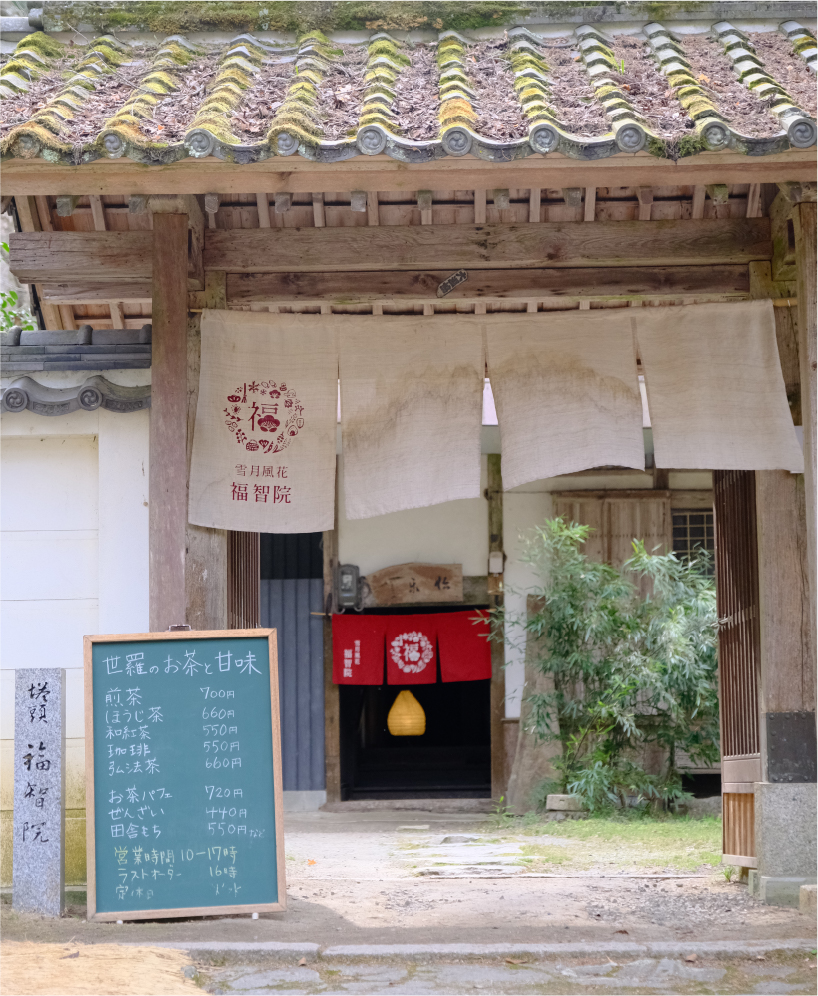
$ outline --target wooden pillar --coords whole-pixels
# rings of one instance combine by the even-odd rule
[[[335,530],[323,532],[324,607],[326,614],[324,620],[324,699],[325,721],[325,785],[328,803],[341,801],[340,733],[340,706],[339,687],[333,681],[332,613],[335,609],[335,588],[334,584],[335,570],[338,565],[338,471],[336,467]]]
[[[161,631],[186,621],[185,559],[187,514],[187,428],[188,406],[187,377],[187,316],[188,218],[186,214],[155,214],[154,228],[152,303],[152,390],[150,427],[149,538],[150,587],[149,612],[151,631]]]
[[[795,424],[804,423],[806,476],[780,471],[755,472],[755,503],[758,591],[758,719],[760,763],[753,787],[753,835],[756,870],[751,873],[751,891],[770,904],[797,905],[799,883],[814,875],[814,859],[809,844],[815,817],[815,731],[814,598],[810,594],[810,551],[815,541],[806,507],[805,479],[810,480],[810,439],[814,441],[814,373],[811,387],[801,358],[810,349],[795,329],[789,308],[775,308],[776,334],[782,372]],[[750,291],[753,298],[788,297],[786,285],[772,281],[769,262],[750,263]],[[814,274],[812,288],[798,291],[813,296],[813,352],[814,356]],[[788,847],[780,847],[782,826],[787,825]],[[725,828],[730,817],[725,796]],[[729,798],[736,801],[746,797],[738,794]],[[804,323],[799,313],[799,332]],[[812,246],[812,267],[816,263]]]
[[[798,341],[801,382],[801,403],[804,432],[805,489],[810,601],[812,608],[812,636],[815,641],[815,608],[818,591],[816,580],[816,450],[816,367],[818,360],[816,349],[816,268],[818,264],[816,255],[816,202],[802,202],[793,207],[793,222],[795,230],[798,301]]]
[[[195,630],[221,630],[230,628],[231,624],[228,620],[228,532],[186,523],[185,562],[185,580],[186,622]],[[187,480],[189,480],[199,388],[201,357],[201,315],[192,313],[188,318],[187,331],[188,364],[187,371]],[[226,308],[225,272],[208,271],[200,306],[208,308]],[[258,594],[258,579],[253,587]],[[256,610],[254,625],[258,625]]]
[[[490,698],[491,761],[491,788],[492,798],[496,799],[505,794],[505,750],[503,720],[505,713],[505,697],[504,644],[498,640],[491,643],[492,672]],[[500,454],[489,454],[487,458],[488,468],[487,484],[489,547],[490,563],[493,555],[500,555],[502,567],[503,549],[503,492]],[[503,574],[488,574],[489,601],[492,608],[504,605]]]

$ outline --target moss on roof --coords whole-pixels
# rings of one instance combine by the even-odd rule
[[[326,31],[397,29],[463,30],[517,23],[530,16],[556,21],[564,19],[566,9],[588,8],[595,10],[597,21],[601,9],[632,12],[634,17],[660,20],[672,13],[676,18],[683,13],[702,16],[711,3],[707,0],[680,0],[649,2],[620,0],[601,5],[597,0],[553,0],[546,2],[511,0],[329,0],[217,0],[188,4],[172,0],[126,0],[119,2],[104,0],[54,0],[45,7],[46,29],[54,31],[89,24],[98,30],[137,29],[167,34],[211,30],[289,31],[299,34],[314,29]]]

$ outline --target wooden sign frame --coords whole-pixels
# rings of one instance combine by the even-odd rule
[[[87,892],[87,921],[102,922],[166,918],[192,916],[286,911],[286,868],[283,829],[283,797],[277,643],[276,629],[249,629],[245,630],[174,631],[134,634],[84,636],[84,686],[85,732]],[[269,655],[272,746],[278,899],[277,903],[224,905],[200,907],[101,912],[96,910],[96,870],[93,693],[93,646],[97,643],[232,638],[267,638]]]

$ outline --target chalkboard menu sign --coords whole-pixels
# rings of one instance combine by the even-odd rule
[[[236,630],[85,637],[85,697],[88,888],[88,919],[101,921],[280,910],[286,909],[276,630]]]

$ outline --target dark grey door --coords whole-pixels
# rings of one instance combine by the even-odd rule
[[[323,638],[323,564],[319,534],[261,535],[260,623],[262,627],[274,627],[278,634],[278,652],[283,770],[283,790],[288,791],[321,790],[325,787],[324,742]]]

